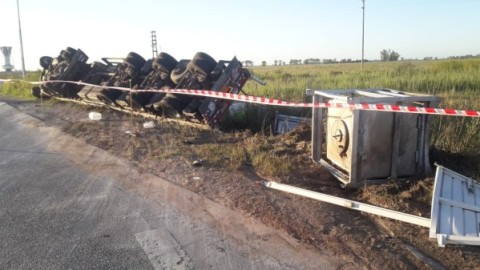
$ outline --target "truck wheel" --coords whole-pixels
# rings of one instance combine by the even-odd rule
[[[201,104],[203,100],[203,98],[202,97],[198,98],[199,97],[192,99],[190,103],[188,104],[186,108],[184,108],[182,112],[185,117],[190,120],[195,120],[202,121],[203,116],[199,113],[198,109]]]
[[[44,92],[43,93],[40,87],[38,86],[34,86],[33,88],[32,86],[31,92],[34,97],[38,98],[49,99],[50,97],[51,96]]]
[[[188,67],[191,71],[203,74],[204,76],[208,76],[213,70],[215,67],[217,63],[211,56],[205,53],[201,52],[197,52],[189,64]]]
[[[165,116],[170,117],[178,117],[181,113],[184,108],[188,105],[191,100],[191,98],[185,95],[173,94],[168,93],[159,103],[154,104],[154,109]]]
[[[61,52],[61,56],[65,59],[67,60],[71,60],[73,56],[73,55],[78,51],[70,47],[67,47],[66,49]]]
[[[40,61],[40,66],[44,69],[48,69],[53,60],[53,58],[48,56],[43,56],[42,58],[41,56],[39,63]]]
[[[41,91],[40,87],[36,86],[34,87],[32,87],[31,92],[33,96],[37,98],[41,98]]]
[[[189,62],[189,60],[180,60],[176,66],[171,73],[171,79],[174,84],[178,84],[188,71],[187,67]]]
[[[140,70],[144,65],[146,61],[143,57],[138,54],[134,52],[130,52],[124,60],[124,63],[133,67],[137,70]]]
[[[170,74],[175,67],[177,66],[178,62],[175,58],[170,55],[166,53],[163,52],[158,55],[158,57],[154,59],[153,64],[153,68],[157,71],[162,71],[166,73]]]
[[[150,73],[150,72],[152,69],[152,61],[154,60],[150,59],[146,61],[141,70],[141,73],[146,75],[146,74]]]
[[[123,108],[125,108],[129,107],[130,104],[127,101],[127,96],[130,94],[127,92],[123,92],[115,101],[116,104]]]
[[[74,54],[75,54],[77,50],[71,47],[68,47],[64,50],[67,52],[73,55]]]
[[[155,111],[155,104],[159,103],[165,96],[167,94],[163,93],[157,93],[159,92],[155,93],[149,101],[147,105],[145,105],[146,110],[149,112],[154,113]]]

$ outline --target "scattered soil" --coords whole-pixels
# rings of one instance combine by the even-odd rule
[[[131,161],[133,165],[233,209],[243,215],[253,217],[272,227],[285,231],[299,241],[320,250],[328,250],[345,261],[345,268],[386,269],[477,269],[480,264],[480,248],[464,246],[450,246],[439,248],[436,242],[428,239],[428,229],[405,223],[390,220],[266,188],[262,185],[262,181],[273,180],[304,188],[426,217],[430,216],[430,204],[433,179],[404,183],[389,182],[381,185],[369,186],[356,190],[342,188],[339,184],[325,169],[309,160],[310,130],[306,125],[291,133],[273,137],[253,135],[248,132],[225,133],[203,130],[177,123],[168,123],[160,119],[156,120],[154,128],[146,129],[142,124],[150,120],[103,108],[88,107],[70,103],[8,100],[7,102],[24,112],[43,120],[48,125],[55,126],[70,134],[87,142]],[[255,168],[248,157],[238,164],[228,158],[237,156],[219,152],[220,157],[209,156],[198,150],[212,144],[219,144],[226,149],[233,144],[248,146],[259,142],[269,145],[267,154],[288,156],[294,165],[286,175],[267,177]],[[90,121],[87,114],[91,111],[102,112],[102,121]],[[194,166],[192,162],[201,160],[201,166]],[[214,158],[228,162],[220,162]]]

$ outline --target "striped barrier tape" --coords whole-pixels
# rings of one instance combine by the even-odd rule
[[[237,94],[226,93],[209,90],[181,89],[132,89],[123,87],[103,86],[85,83],[80,81],[78,82],[57,80],[53,81],[30,82],[21,80],[11,80],[13,79],[4,80],[0,79],[0,82],[6,82],[19,81],[29,83],[35,85],[39,85],[49,83],[67,83],[95,87],[99,87],[105,89],[114,89],[123,91],[142,92],[172,93],[177,94],[184,94],[207,97],[223,99],[264,105],[268,105],[290,107],[313,108],[348,108],[354,110],[383,111],[388,112],[396,112],[420,114],[457,116],[470,117],[480,117],[480,111],[470,110],[459,110],[448,108],[444,109],[440,108],[409,106],[405,106],[390,104],[379,104],[357,103],[339,103],[335,102],[319,103],[303,103],[291,102],[278,99]]]

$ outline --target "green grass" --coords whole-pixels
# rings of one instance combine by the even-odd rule
[[[320,90],[333,89],[368,88],[375,88],[379,87],[390,88],[406,91],[434,94],[442,94],[453,91],[470,93],[476,91],[480,86],[480,59],[469,59],[463,60],[416,61],[412,62],[374,62],[366,63],[362,72],[359,64],[302,65],[296,66],[262,67],[252,68],[255,74],[267,82],[267,87],[257,86],[254,82],[248,82],[245,89],[248,93],[298,101],[304,100],[305,89],[316,89]]]
[[[16,81],[11,82],[6,82],[0,85],[0,95],[19,98],[24,99],[35,99],[31,94],[31,89],[32,85],[26,82]],[[23,80],[22,74],[17,73],[11,73],[13,74],[5,73],[0,73],[0,79],[6,79]],[[35,72],[28,72],[27,71],[25,81],[38,81],[40,76],[40,70]]]
[[[267,82],[267,86],[263,87],[249,81],[244,89],[248,94],[276,98],[293,101],[305,101],[309,99],[305,95],[305,89],[327,90],[333,89],[372,88],[389,88],[404,91],[438,95],[442,100],[440,107],[447,108],[480,110],[480,59],[476,59],[399,62],[370,62],[365,64],[363,72],[359,63],[264,67],[256,67],[252,69],[254,74]],[[455,153],[463,153],[476,154],[480,153],[480,118],[451,117],[445,116],[431,116],[431,145],[440,150]]]

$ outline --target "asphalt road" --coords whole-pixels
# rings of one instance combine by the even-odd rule
[[[43,126],[42,122],[20,112],[0,101],[0,269],[329,269],[338,266],[336,259],[308,249],[287,236],[250,219],[242,217],[228,209],[156,177],[140,173],[121,160],[50,127]]]

